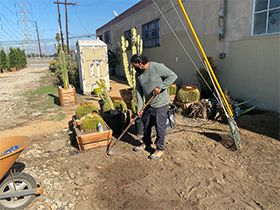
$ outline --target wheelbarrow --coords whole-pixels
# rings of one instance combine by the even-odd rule
[[[24,149],[31,143],[31,138],[24,136],[17,136],[13,137],[4,138],[0,139],[0,154],[3,152],[16,145],[19,147],[15,151],[0,157],[0,209],[4,210],[9,209],[22,209],[29,205],[33,200],[35,196],[43,193],[43,188],[41,184],[40,180],[35,180],[31,175],[24,173],[15,171],[17,169],[11,169],[15,161]]]

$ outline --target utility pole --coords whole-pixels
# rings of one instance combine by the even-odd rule
[[[57,2],[53,2],[55,4],[64,4],[65,6],[65,14],[66,26],[66,30],[67,46],[67,53],[69,56],[69,44],[68,31],[68,27],[67,12],[67,5],[78,5],[78,3],[67,3],[67,0],[64,1],[66,2],[58,2],[59,1],[57,0]],[[60,23],[60,27],[61,29],[61,25]]]
[[[65,17],[66,27],[66,31],[67,45],[67,55],[69,55],[69,45],[68,30],[68,25],[67,10],[67,0],[65,0]]]
[[[62,45],[62,49],[64,52],[64,42],[62,30],[61,21],[61,17],[60,13],[59,4],[57,4],[58,10],[59,24],[60,28],[60,32]],[[59,0],[57,0],[57,3],[59,3]]]
[[[39,51],[41,59],[42,59],[42,56],[40,44],[39,34],[37,25],[37,21],[35,21],[36,28],[38,41]]]

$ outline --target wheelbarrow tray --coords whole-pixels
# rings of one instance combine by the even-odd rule
[[[18,149],[15,151],[11,153],[0,157],[0,180],[1,180],[14,163],[15,161],[24,149],[31,143],[31,139],[29,137],[25,136],[16,136],[12,137],[4,138],[0,139],[0,153],[1,153],[7,150],[13,146],[18,145]]]

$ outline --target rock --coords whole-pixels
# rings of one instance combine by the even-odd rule
[[[47,153],[48,152],[52,152],[60,150],[65,146],[65,140],[55,140],[51,142],[50,143],[46,148]]]

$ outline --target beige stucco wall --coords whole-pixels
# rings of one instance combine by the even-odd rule
[[[214,58],[218,66],[217,78],[223,89],[227,88],[232,94],[234,98],[240,98],[244,100],[256,99],[252,104],[262,108],[275,111],[280,112],[279,95],[279,85],[280,35],[271,35],[255,37],[251,35],[252,22],[253,0],[228,0],[228,4],[226,16],[226,36],[221,42],[218,38],[218,12],[223,1],[221,0],[205,0],[201,1],[187,0],[183,3],[186,9],[194,28],[205,51],[206,55]],[[145,48],[143,52],[150,60],[161,62],[176,72],[178,78],[176,82],[178,85],[191,84],[197,85],[194,74],[196,73],[194,66],[174,36],[163,18],[155,6],[151,4],[103,31],[100,31],[96,34],[110,30],[112,43],[108,48],[113,50],[118,48],[117,42],[123,34],[123,32],[133,27],[137,27],[137,32],[142,36],[141,26],[146,23],[160,16],[160,46],[152,48]],[[168,0],[156,0],[157,3],[174,30],[198,68],[201,67],[198,57],[192,47],[188,37],[177,16]],[[120,75],[124,75],[121,64],[116,72]],[[220,60],[219,53],[226,52],[226,58]],[[187,28],[188,27],[178,6],[177,9]],[[173,0],[174,4],[177,5],[177,1]]]

